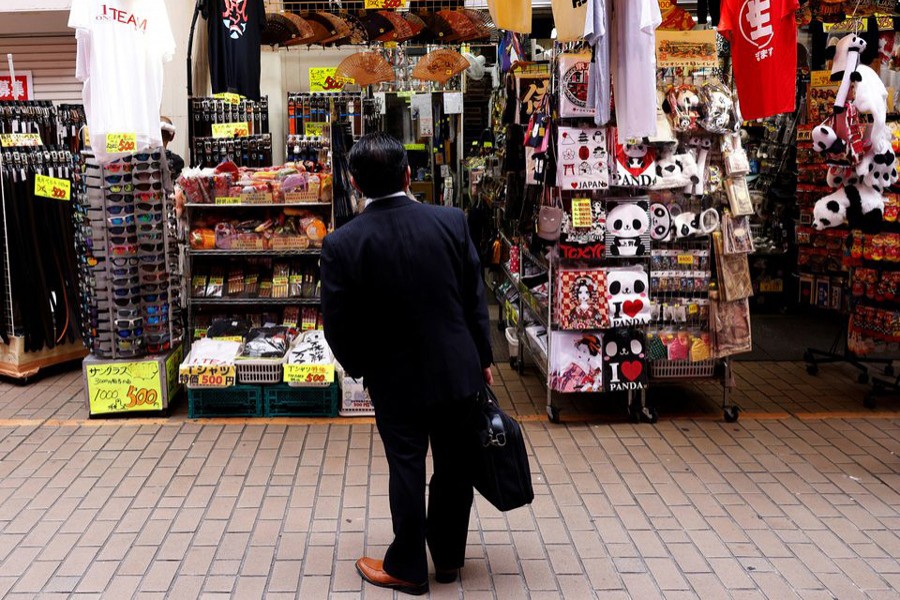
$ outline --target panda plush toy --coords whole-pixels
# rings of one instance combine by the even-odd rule
[[[862,185],[852,186],[848,185],[838,189],[833,193],[818,200],[814,206],[813,219],[813,227],[819,231],[829,228],[841,226],[845,222],[849,222],[851,227],[859,228],[866,232],[876,232],[880,230],[884,208],[884,199],[881,194],[868,186]]]

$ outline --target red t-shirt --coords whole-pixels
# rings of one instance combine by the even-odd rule
[[[796,98],[797,32],[794,13],[799,7],[798,0],[723,0],[718,31],[730,41],[733,67],[742,116],[746,121],[794,111]]]

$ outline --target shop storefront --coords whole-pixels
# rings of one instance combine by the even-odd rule
[[[3,29],[0,44],[23,88],[0,65],[0,98],[8,75],[10,98],[1,102],[4,279],[0,291],[4,373],[19,376],[89,353],[83,364],[86,400],[92,415],[165,411],[184,386],[191,417],[371,415],[365,390],[336,364],[322,333],[318,263],[323,240],[365,208],[349,182],[347,153],[364,133],[386,130],[406,145],[412,172],[411,194],[419,201],[467,210],[514,368],[536,370],[546,384],[548,418],[559,421],[561,396],[578,394],[628,407],[633,420],[656,421],[645,391],[655,385],[711,380],[721,385],[723,417],[737,421],[740,410],[730,400],[733,360],[754,350],[753,320],[774,313],[844,323],[837,349],[792,357],[808,360],[811,375],[830,359],[858,364],[861,380],[889,368],[899,340],[895,295],[898,199],[895,162],[898,47],[890,3],[728,2],[708,20],[671,1],[546,3],[499,0],[485,5],[365,1],[329,8],[321,3],[209,0],[198,16],[188,7],[146,1],[130,12],[91,0],[75,0],[64,21],[30,39]],[[160,129],[163,115],[175,122],[173,129]]]

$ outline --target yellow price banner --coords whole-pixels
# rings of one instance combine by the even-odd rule
[[[593,223],[591,202],[589,198],[574,198],[572,201],[572,225],[576,228],[587,228],[591,227]]]
[[[239,104],[244,97],[239,94],[226,92],[224,93],[218,93],[213,95],[214,98],[223,100],[232,104]]]
[[[305,126],[305,135],[310,136],[316,136],[323,137],[329,126],[328,122],[306,122],[304,128]]]
[[[365,0],[365,9],[391,9],[402,8],[406,6],[406,0]]]
[[[0,147],[34,147],[43,145],[40,135],[36,133],[31,133],[29,134],[0,134]]]
[[[249,136],[249,126],[248,122],[237,122],[233,123],[228,123],[212,124],[212,137],[217,138],[222,138],[245,137]]]
[[[694,261],[693,255],[688,255],[682,254],[677,256],[677,265],[693,265]]]
[[[352,79],[343,78],[336,76],[337,67],[311,67],[308,69],[310,90],[312,92],[339,92],[343,90],[346,83],[352,83]]]
[[[283,381],[289,383],[325,384],[334,382],[335,376],[335,369],[333,364],[286,364],[284,367]]]
[[[404,144],[404,148],[409,151],[426,151],[426,143],[408,143]]]
[[[71,199],[71,182],[68,180],[55,178],[39,174],[35,174],[35,182],[34,195],[54,199],[67,201]]]
[[[242,343],[244,341],[243,336],[222,336],[213,338],[213,339],[220,341],[226,341]]]
[[[235,385],[236,379],[235,365],[199,366],[180,367],[179,372],[179,381],[193,387],[201,387],[220,388],[229,387]]]
[[[154,359],[137,362],[105,362],[101,364],[92,364],[86,367],[86,380],[91,414],[97,414],[138,411],[162,411],[163,384],[160,371],[160,363]]]
[[[136,133],[108,133],[106,136],[106,152],[111,154],[114,153],[132,153],[136,151]]]
[[[219,197],[215,199],[214,204],[218,205],[222,205],[241,204],[241,197]]]
[[[831,72],[828,70],[818,70],[810,72],[810,82],[812,87],[829,87],[839,85],[839,82],[831,82]]]

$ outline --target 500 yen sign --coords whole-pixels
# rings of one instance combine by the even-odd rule
[[[34,195],[42,197],[60,200],[70,200],[71,196],[71,182],[68,180],[55,178],[43,175],[35,174],[35,184]]]
[[[132,133],[108,133],[106,139],[106,153],[133,153],[136,149],[136,134]]]

